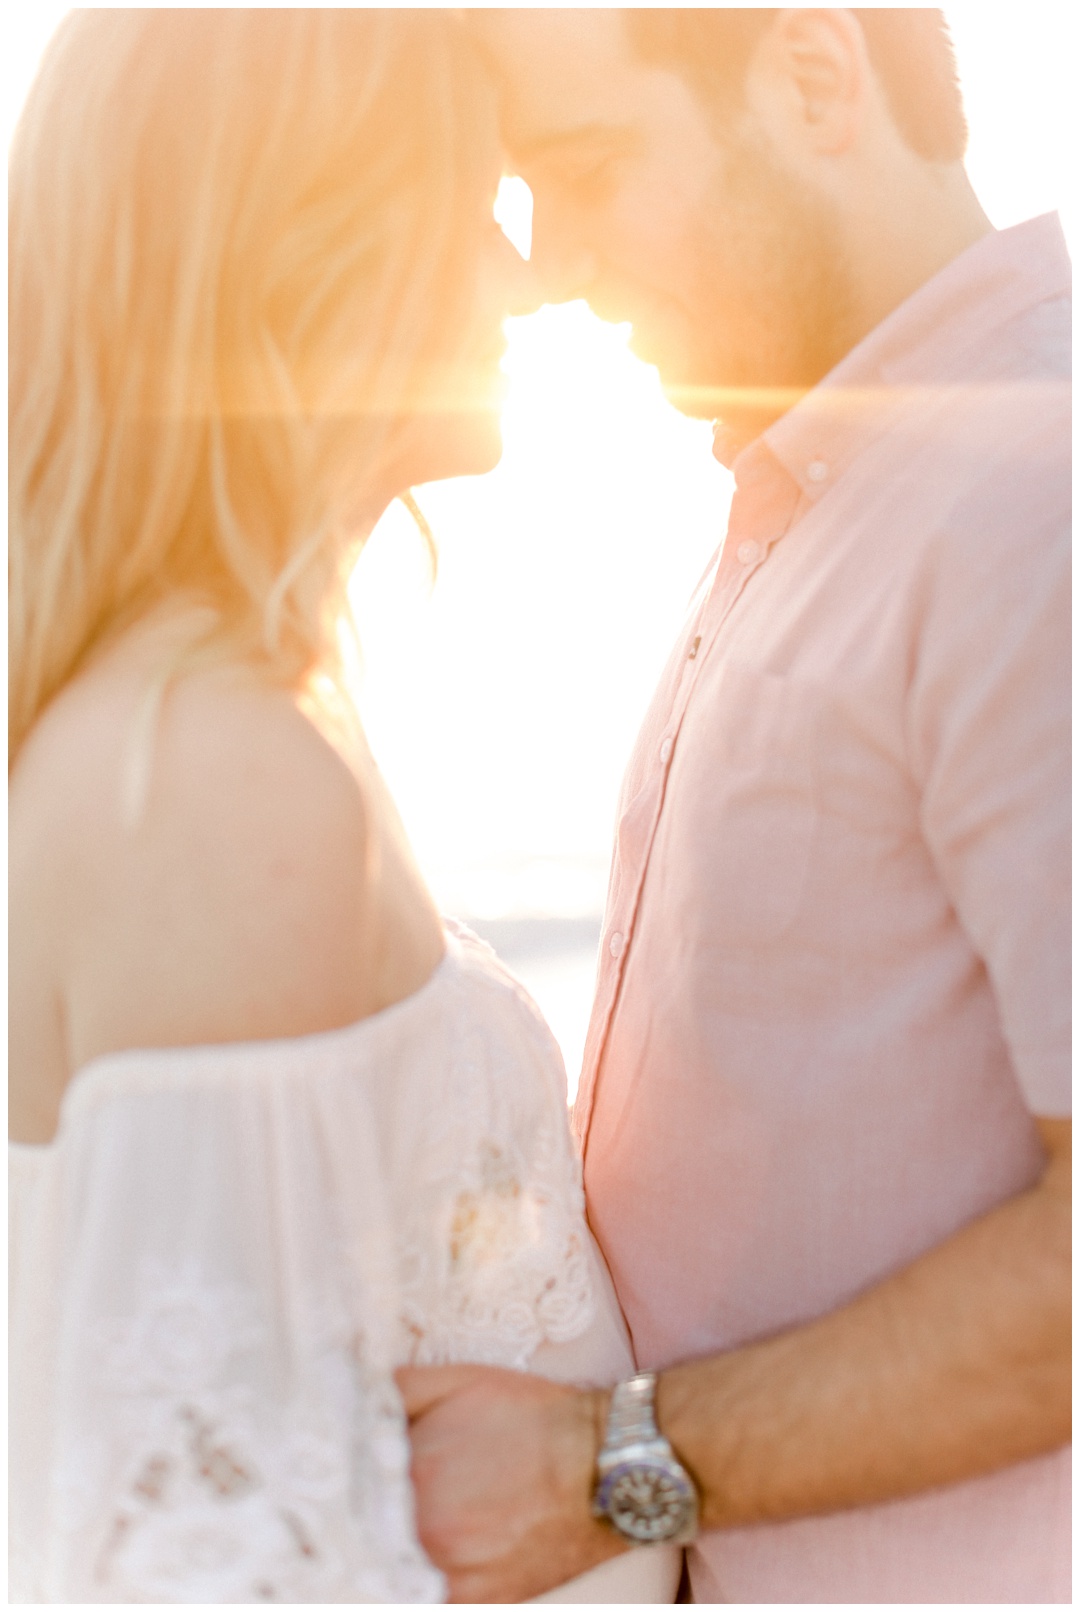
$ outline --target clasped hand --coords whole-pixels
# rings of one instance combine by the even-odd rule
[[[602,1441],[609,1395],[603,1391],[583,1391],[517,1372],[481,1366],[404,1367],[395,1374],[409,1420],[419,1539],[432,1562],[446,1575],[451,1602],[521,1602],[552,1588],[628,1548],[612,1529],[590,1514],[596,1455]]]

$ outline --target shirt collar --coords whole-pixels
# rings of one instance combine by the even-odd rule
[[[941,270],[883,320],[815,387],[750,445],[735,453],[721,426],[717,428],[713,451],[741,483],[748,473],[759,475],[764,447],[811,500],[819,498],[866,446],[882,434],[916,391],[950,385],[964,378],[973,357],[993,330],[1038,302],[1070,294],[1071,264],[1057,214],[1047,214],[1005,230],[988,232]]]

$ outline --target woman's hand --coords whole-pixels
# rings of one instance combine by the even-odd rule
[[[629,1548],[609,1526],[593,1518],[590,1510],[596,1459],[606,1423],[609,1393],[571,1388],[519,1372],[479,1366],[404,1367],[395,1374],[409,1418],[419,1537],[432,1562],[445,1573],[452,1602],[523,1602]]]

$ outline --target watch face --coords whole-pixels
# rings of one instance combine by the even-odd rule
[[[624,1463],[614,1468],[606,1475],[598,1494],[598,1504],[617,1529],[627,1536],[644,1544],[672,1538],[682,1531],[688,1521],[694,1501],[693,1487],[677,1467],[668,1468],[659,1462],[637,1462]]]

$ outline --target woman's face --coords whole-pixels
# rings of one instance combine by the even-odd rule
[[[459,476],[487,473],[499,462],[502,450],[500,414],[507,383],[500,366],[507,345],[503,327],[507,317],[533,311],[540,303],[533,297],[531,270],[491,216],[481,221],[471,315],[457,342],[449,329],[443,357],[425,366],[416,407],[400,432],[400,448],[393,464],[394,494],[412,485]]]

